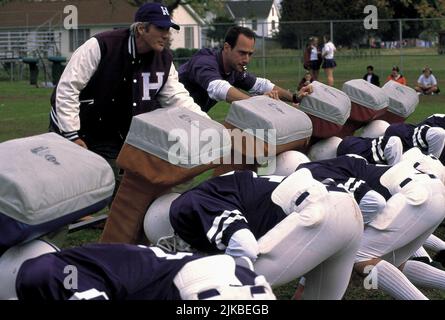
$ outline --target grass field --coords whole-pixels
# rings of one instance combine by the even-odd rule
[[[48,127],[49,101],[52,89],[44,88],[35,88],[23,81],[19,82],[10,82],[2,81],[0,85],[0,142],[16,138],[25,137],[46,132]],[[445,113],[445,66],[443,56],[429,54],[423,55],[403,56],[404,72],[408,79],[409,84],[413,85],[419,74],[422,67],[427,64],[433,68],[435,74],[439,79],[443,94],[436,96],[421,96],[419,105],[414,114],[407,120],[414,123],[434,113]],[[335,70],[336,86],[341,88],[344,81],[362,77],[367,64],[373,64],[383,81],[393,64],[399,64],[399,57],[383,55],[376,57],[351,58],[345,55],[338,58],[339,67]],[[267,63],[266,76],[277,84],[286,88],[295,88],[303,71],[296,57],[288,56]],[[391,298],[377,290],[365,290],[359,277],[353,276],[344,299],[389,299]],[[100,235],[100,230],[91,229],[68,235],[64,240],[61,246],[66,247],[97,241]],[[228,104],[220,103],[210,111],[210,116],[217,121],[223,121],[228,108]],[[289,299],[294,292],[295,282],[275,290],[279,299]],[[425,290],[426,295],[432,299],[445,299],[445,293],[434,290]],[[262,63],[252,62],[250,70],[261,75],[262,69]],[[445,228],[439,228],[435,233],[445,240]],[[198,182],[209,177],[209,172],[198,177],[194,182]],[[324,81],[324,75],[321,75],[320,81]]]

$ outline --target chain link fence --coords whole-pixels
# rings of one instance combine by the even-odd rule
[[[262,23],[258,21],[244,22],[244,26],[254,29],[257,35],[256,50],[248,69],[259,76],[267,77],[279,85],[284,85],[290,87],[299,82],[305,72],[303,65],[303,51],[308,42],[309,37],[314,36],[319,37],[321,46],[323,35],[329,35],[337,48],[335,58],[338,66],[335,70],[335,86],[340,86],[343,82],[353,78],[363,77],[367,65],[373,65],[377,73],[383,81],[390,72],[393,65],[398,65],[402,73],[407,77],[409,85],[414,85],[424,66],[428,64],[444,87],[445,73],[445,18],[441,19],[418,19],[378,20],[377,29],[365,29],[363,20],[309,21],[302,21],[273,23]],[[200,44],[205,47],[216,47],[221,46],[225,32],[230,25],[217,24],[200,28],[201,32]],[[185,62],[190,54],[194,53],[198,48],[189,48],[181,49],[175,48],[175,64],[179,65]],[[7,64],[3,63],[0,58],[0,80],[9,80]],[[19,80],[27,76],[24,71]],[[323,71],[319,80],[323,81]]]

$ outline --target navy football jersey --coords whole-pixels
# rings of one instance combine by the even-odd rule
[[[173,202],[170,209],[170,221],[176,233],[184,240],[196,249],[207,252],[214,252],[225,249],[233,233],[241,229],[248,228],[253,234],[258,239],[271,229],[286,216],[283,210],[271,201],[271,193],[284,178],[280,176],[257,176],[253,171],[236,171],[229,174],[213,178],[184,193]]]
[[[387,161],[384,155],[384,150],[390,138],[389,136],[380,137],[376,138],[368,138],[349,136],[344,138],[337,148],[337,156],[340,156],[350,154],[356,154],[361,156],[366,159],[369,163],[374,164],[386,164]]]
[[[440,127],[444,129],[445,129],[445,114],[433,114],[418,124],[418,126],[425,125],[427,125],[431,127]]]
[[[359,202],[366,193],[371,189],[381,194],[385,199],[389,199],[391,196],[388,190],[380,184],[380,178],[382,174],[388,170],[391,166],[369,164],[365,159],[351,156],[340,156],[336,158],[312,162],[301,164],[298,168],[306,168],[310,170],[314,178],[319,181],[330,179],[334,180],[337,184],[341,184],[349,191],[353,193],[357,202]]]
[[[64,250],[60,252],[47,254],[25,261],[18,272],[16,283],[18,299],[23,300],[64,300],[73,298],[90,300],[99,299],[134,300],[161,300],[180,299],[180,293],[172,281],[186,263],[204,257],[199,254],[180,252],[174,254],[166,253],[161,248],[121,244],[90,244],[84,246]],[[235,275],[243,285],[254,285],[256,274],[246,268],[237,265]],[[75,279],[75,283],[69,279]]]
[[[431,126],[425,125],[415,126],[415,125],[403,123],[396,123],[390,125],[386,130],[384,136],[390,137],[391,136],[396,136],[400,138],[402,142],[403,146],[403,153],[410,149],[414,147],[418,147],[423,153],[428,153],[428,144],[426,140],[426,133]]]

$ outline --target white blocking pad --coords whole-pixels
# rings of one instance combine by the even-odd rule
[[[100,156],[54,133],[48,133],[26,138],[10,140],[0,144],[0,252],[11,246],[37,237],[77,220],[81,217],[98,211],[106,206],[110,200],[114,189],[114,174],[108,163]]]
[[[213,161],[230,154],[231,148],[231,140],[230,135],[226,128],[217,122],[182,107],[171,107],[169,108],[162,108],[133,117],[128,135],[127,134],[126,143],[143,151],[153,155],[172,164],[186,168],[192,168],[203,164],[207,164]]]
[[[401,117],[406,118],[414,112],[419,102],[418,96],[415,90],[407,86],[401,84],[395,81],[388,81],[382,88],[383,90],[389,98],[389,102],[388,111],[397,115]]]

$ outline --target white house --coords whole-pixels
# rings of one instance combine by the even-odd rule
[[[61,55],[69,58],[76,48],[92,36],[100,32],[117,28],[125,28],[131,25],[137,7],[133,6],[126,0],[72,0],[68,1],[62,0],[11,0],[0,7],[0,58],[15,58],[30,55],[36,55],[36,49],[42,56]],[[180,31],[173,30],[171,48],[200,48],[202,44],[201,37],[201,29],[205,23],[189,5],[180,5],[173,13],[173,20],[182,27]],[[66,29],[64,22],[69,21],[73,6],[77,10],[78,26],[74,29]]]
[[[190,5],[180,5],[173,13],[173,20],[182,27],[179,31],[172,29],[171,34],[172,40],[171,45],[172,49],[181,48],[201,48],[203,44],[202,43],[202,27],[206,24],[204,20],[196,13]]]
[[[229,16],[234,19],[237,24],[243,26],[251,28],[259,37],[265,36],[266,37],[272,37],[274,33],[278,32],[278,28],[280,19],[280,12],[277,3],[273,0],[238,0],[234,1],[225,1],[225,8]]]

